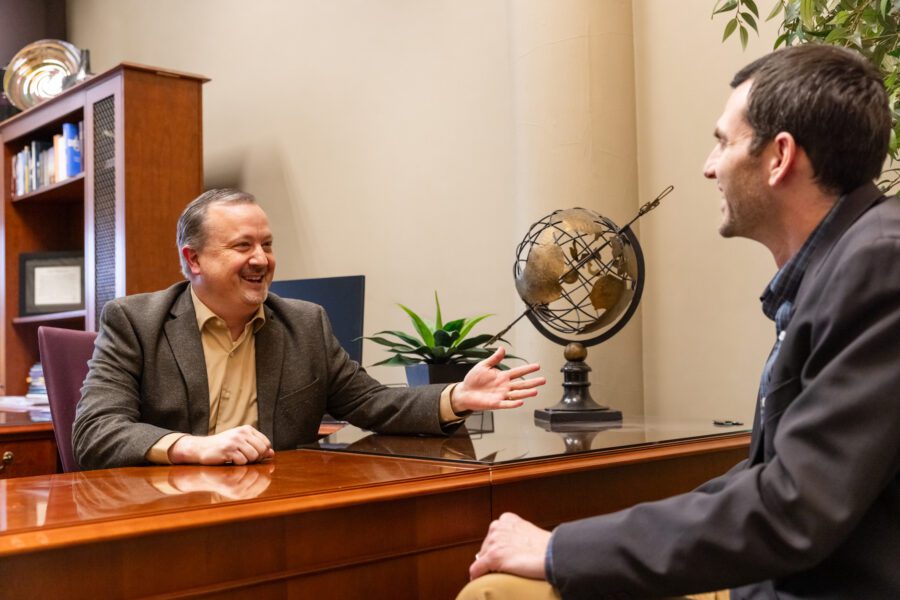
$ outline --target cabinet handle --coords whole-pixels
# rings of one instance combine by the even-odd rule
[[[0,472],[2,472],[8,464],[12,463],[13,459],[14,459],[14,455],[12,451],[5,451],[2,456],[2,460],[0,460]]]

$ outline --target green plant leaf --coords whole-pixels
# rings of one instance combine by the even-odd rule
[[[731,11],[737,7],[737,0],[728,0],[718,8],[714,7],[713,16],[721,13]]]
[[[757,18],[759,17],[759,13],[758,8],[754,0],[743,0],[743,6],[745,7]]]
[[[444,325],[442,321],[441,309],[439,301],[437,292],[435,291],[434,293],[436,309],[435,324],[435,329],[440,330],[444,328]]]
[[[775,5],[769,15],[767,16],[766,21],[770,21],[776,17],[784,8],[784,6],[781,0],[779,0]]]
[[[723,42],[727,40],[735,30],[738,24],[737,18],[732,18],[726,25],[723,36],[722,40]]]
[[[399,355],[394,355],[387,359],[374,363],[369,366],[404,366],[422,363],[421,360],[412,359]]]
[[[825,40],[826,43],[832,43],[837,40],[844,39],[847,35],[847,31],[842,27],[835,27],[826,35]]]
[[[457,319],[452,321],[445,323],[444,328],[447,331],[454,331],[459,332],[464,324],[466,319]]]
[[[377,344],[391,348],[393,350],[411,350],[416,346],[411,346],[398,342],[392,341],[384,338],[372,336],[363,338],[364,339],[371,341]]]
[[[800,16],[802,24],[806,29],[811,30],[815,28],[814,18],[815,14],[815,6],[813,0],[799,0],[800,4]]]
[[[742,47],[745,51],[748,41],[748,32],[746,28],[742,25],[740,28],[740,39]]]
[[[389,330],[387,331],[381,331],[376,333],[375,335],[392,335],[413,346],[418,346],[423,345],[423,341],[413,336],[401,331]]]
[[[434,336],[431,330],[421,317],[407,307],[401,304],[399,305],[408,315],[412,321],[415,328],[421,337],[426,346],[434,346]]]
[[[756,22],[752,14],[745,12],[740,14],[745,22],[751,27],[758,33],[758,30]]]
[[[464,324],[460,331],[460,340],[464,339],[475,325],[479,322],[488,317],[492,316],[492,314],[481,315],[470,319],[465,319]]]
[[[457,340],[457,344],[453,347],[462,350],[475,347],[484,344],[493,338],[493,335],[489,334],[482,334],[463,340]]]
[[[436,359],[444,359],[448,357],[450,353],[450,348],[443,346],[434,346],[429,349],[431,355]]]
[[[434,332],[435,345],[438,346],[451,347],[454,342],[454,337],[448,332],[442,329],[439,329]],[[459,333],[457,332],[452,332],[458,337]]]
[[[831,20],[829,24],[838,25],[842,25],[847,22],[850,15],[849,11],[843,10],[837,12]]]

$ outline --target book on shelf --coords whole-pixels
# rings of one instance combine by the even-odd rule
[[[12,180],[11,188],[15,196],[19,196],[33,192],[43,187],[59,183],[80,174],[83,169],[81,153],[83,122],[76,123],[63,123],[60,132],[48,140],[35,139],[23,147],[21,151],[13,155],[11,168]]]
[[[63,123],[63,135],[65,146],[65,160],[67,176],[72,176],[81,172],[81,147],[79,131],[81,128],[81,124]]]
[[[44,404],[48,402],[48,396],[41,362],[37,362],[29,369],[29,373],[26,379],[28,387],[25,398],[33,404]]]

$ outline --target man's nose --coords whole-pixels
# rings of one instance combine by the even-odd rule
[[[704,177],[711,179],[716,179],[716,165],[718,158],[718,151],[715,147],[710,153],[706,160],[704,165],[703,172]]]
[[[257,244],[254,249],[250,258],[250,261],[255,264],[267,264],[268,260],[266,253],[261,244]]]

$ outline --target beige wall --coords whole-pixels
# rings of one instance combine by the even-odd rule
[[[740,67],[770,50],[776,34],[770,22],[759,39],[752,32],[746,53],[733,38],[722,44],[723,19],[710,20],[712,0],[634,0],[640,198],[651,198],[669,183],[676,189],[641,225],[641,237],[650,271],[643,305],[643,334],[645,409],[648,414],[680,415],[699,418],[740,418],[750,423],[760,371],[774,339],[774,327],[760,312],[758,297],[776,270],[771,256],[761,245],[745,240],[724,240],[717,235],[720,196],[714,183],[702,178],[702,167],[713,144],[713,128],[730,90],[727,83]],[[759,2],[762,12],[771,7]]]
[[[554,209],[582,203],[624,219],[636,191],[632,51],[630,2],[620,0],[549,2],[430,0],[241,1],[233,0],[68,0],[71,41],[91,50],[95,72],[127,60],[201,73],[212,79],[203,89],[206,186],[235,185],[256,193],[274,222],[279,279],[363,273],[367,276],[366,331],[410,327],[396,301],[432,315],[432,290],[439,290],[447,316],[496,312],[482,330],[497,331],[522,310],[510,277],[514,249],[529,224]],[[591,363],[606,368],[604,354],[614,356],[616,375],[595,386],[599,396],[617,395],[628,412],[641,412],[640,326],[637,321],[616,344],[592,354]],[[542,362],[554,386],[535,406],[557,401],[561,350],[533,333],[524,321],[508,335],[517,353]],[[551,139],[522,139],[527,120],[535,118]],[[386,382],[403,381],[401,370],[377,367],[372,374]],[[366,345],[366,363],[384,356],[375,345]],[[543,165],[544,157],[573,158]],[[618,57],[615,63],[603,61],[606,54]],[[607,8],[617,17],[604,21]],[[534,171],[535,179],[516,176]],[[530,95],[515,99],[519,89]],[[608,161],[610,147],[618,152]]]
[[[367,276],[366,331],[409,327],[395,301],[430,314],[432,290],[440,291],[446,314],[496,313],[484,330],[497,330],[523,309],[511,282],[512,251],[529,224],[553,209],[577,205],[593,208],[621,223],[668,183],[677,190],[638,228],[650,271],[641,313],[617,338],[591,352],[596,397],[632,413],[749,419],[757,375],[771,339],[770,326],[759,314],[756,297],[774,270],[770,257],[750,242],[718,239],[718,192],[699,175],[732,72],[771,46],[771,31],[743,54],[737,44],[720,44],[723,21],[709,21],[711,0],[279,0],[68,0],[71,42],[90,48],[95,72],[125,60],[202,73],[212,79],[203,92],[206,186],[235,185],[256,193],[274,222],[279,279],[363,273]],[[532,408],[557,401],[561,351],[541,338],[524,321],[508,335],[518,353],[542,362],[552,383]],[[375,368],[373,373],[387,383],[403,381],[397,369]],[[381,356],[376,347],[366,345],[367,364]]]

